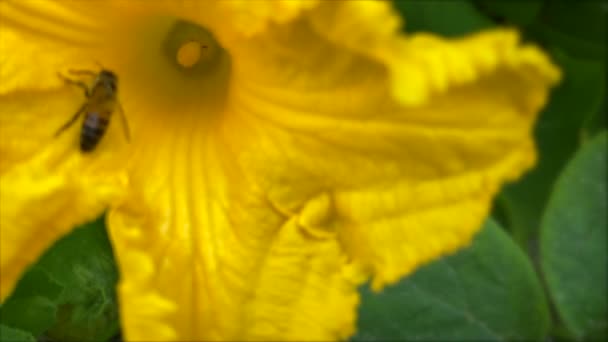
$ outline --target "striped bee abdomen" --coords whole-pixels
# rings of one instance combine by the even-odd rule
[[[105,117],[100,116],[97,112],[90,112],[85,114],[85,119],[82,126],[80,138],[80,147],[81,151],[86,152],[92,151],[96,146],[103,136],[107,128],[109,120]]]

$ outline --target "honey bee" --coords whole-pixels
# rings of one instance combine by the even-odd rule
[[[117,98],[117,87],[118,79],[115,73],[109,70],[103,69],[98,72],[86,70],[70,70],[70,74],[81,75],[86,75],[94,77],[94,81],[90,87],[83,82],[70,79],[62,75],[58,75],[66,82],[77,86],[83,89],[85,94],[86,100],[72,118],[56,131],[55,137],[59,136],[61,133],[74,124],[80,116],[84,114],[84,118],[80,134],[80,150],[83,152],[90,152],[96,147],[106,131],[113,113],[118,108],[121,115],[124,132],[128,142],[130,139],[130,135],[127,120],[123,110]]]

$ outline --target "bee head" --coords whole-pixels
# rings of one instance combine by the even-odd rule
[[[111,92],[116,92],[118,79],[117,78],[116,74],[111,71],[104,69],[99,73],[98,80],[98,82],[108,88]]]

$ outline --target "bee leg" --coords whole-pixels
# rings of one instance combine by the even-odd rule
[[[122,106],[119,101],[117,104],[119,110],[123,128],[125,136],[126,136],[128,142],[129,140],[130,142],[130,132],[127,119]]]
[[[81,107],[73,116],[71,119],[58,129],[54,136],[54,137],[58,137],[61,133],[74,124],[74,123],[78,118],[78,117],[84,113],[84,111],[86,104],[85,104],[81,106]]]
[[[98,75],[98,72],[92,71],[93,70],[75,69],[70,69],[67,71],[71,74],[76,75],[83,75],[95,77]]]
[[[90,92],[89,88],[84,82],[71,79],[59,73],[58,72],[58,76],[66,82],[66,83],[77,86],[83,89],[84,92],[86,97],[88,98],[90,96]]]

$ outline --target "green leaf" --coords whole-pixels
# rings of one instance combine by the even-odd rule
[[[33,335],[25,331],[13,328],[0,324],[0,341],[5,342],[37,342]]]
[[[606,243],[608,237],[607,206],[607,171],[608,133],[604,132],[588,143],[579,151],[560,176],[542,222],[541,241],[541,263],[550,293],[562,322],[576,339],[580,340],[592,338],[603,339],[607,338],[608,320],[608,296],[606,292],[608,285],[608,255]]]
[[[471,246],[451,256],[445,257],[421,268],[411,276],[378,294],[371,293],[366,287],[362,292],[362,304],[359,311],[359,332],[354,340],[478,340],[491,341],[514,340],[540,340],[547,335],[549,320],[548,308],[538,279],[530,262],[525,255],[494,221],[488,221],[483,229],[475,238]]]
[[[51,279],[45,271],[37,267],[34,267],[24,274],[18,283],[14,292],[0,307],[0,323],[28,332],[36,336],[40,335],[55,323],[55,316],[57,308],[56,302],[60,296],[63,287]]]
[[[66,287],[59,302],[57,315],[58,321],[46,334],[52,338],[63,341],[79,341],[85,339],[89,341],[104,341],[118,332],[118,312],[115,288],[117,280],[117,271],[113,258],[112,249],[105,230],[103,217],[85,227],[74,230],[70,235],[60,241],[39,261],[39,265]]]
[[[540,220],[554,183],[561,170],[577,149],[582,140],[584,122],[600,111],[605,92],[604,64],[575,58],[555,50],[553,58],[563,71],[562,83],[552,92],[550,100],[546,108],[541,114],[535,129],[535,138],[539,152],[537,165],[519,181],[506,187],[500,197],[498,203],[507,220],[503,222],[513,233],[515,239],[523,246],[527,246],[532,241],[536,240],[540,227]]]
[[[487,13],[499,21],[519,26],[525,26],[530,24],[535,21],[543,5],[543,1],[539,0],[520,1],[506,0],[477,0],[475,2],[484,13]]]
[[[411,33],[424,31],[437,33],[448,37],[461,36],[466,34],[493,27],[492,21],[479,12],[470,1],[459,1],[427,0],[423,1],[415,0],[396,0],[395,6],[405,19],[405,25],[406,31]]]
[[[45,335],[53,340],[68,341],[104,341],[117,333],[119,326],[115,287],[117,280],[117,272],[113,259],[112,250],[106,234],[102,217],[96,221],[77,228],[54,244],[23,277],[19,282],[15,290],[0,309],[2,323],[31,333],[35,336]]]

